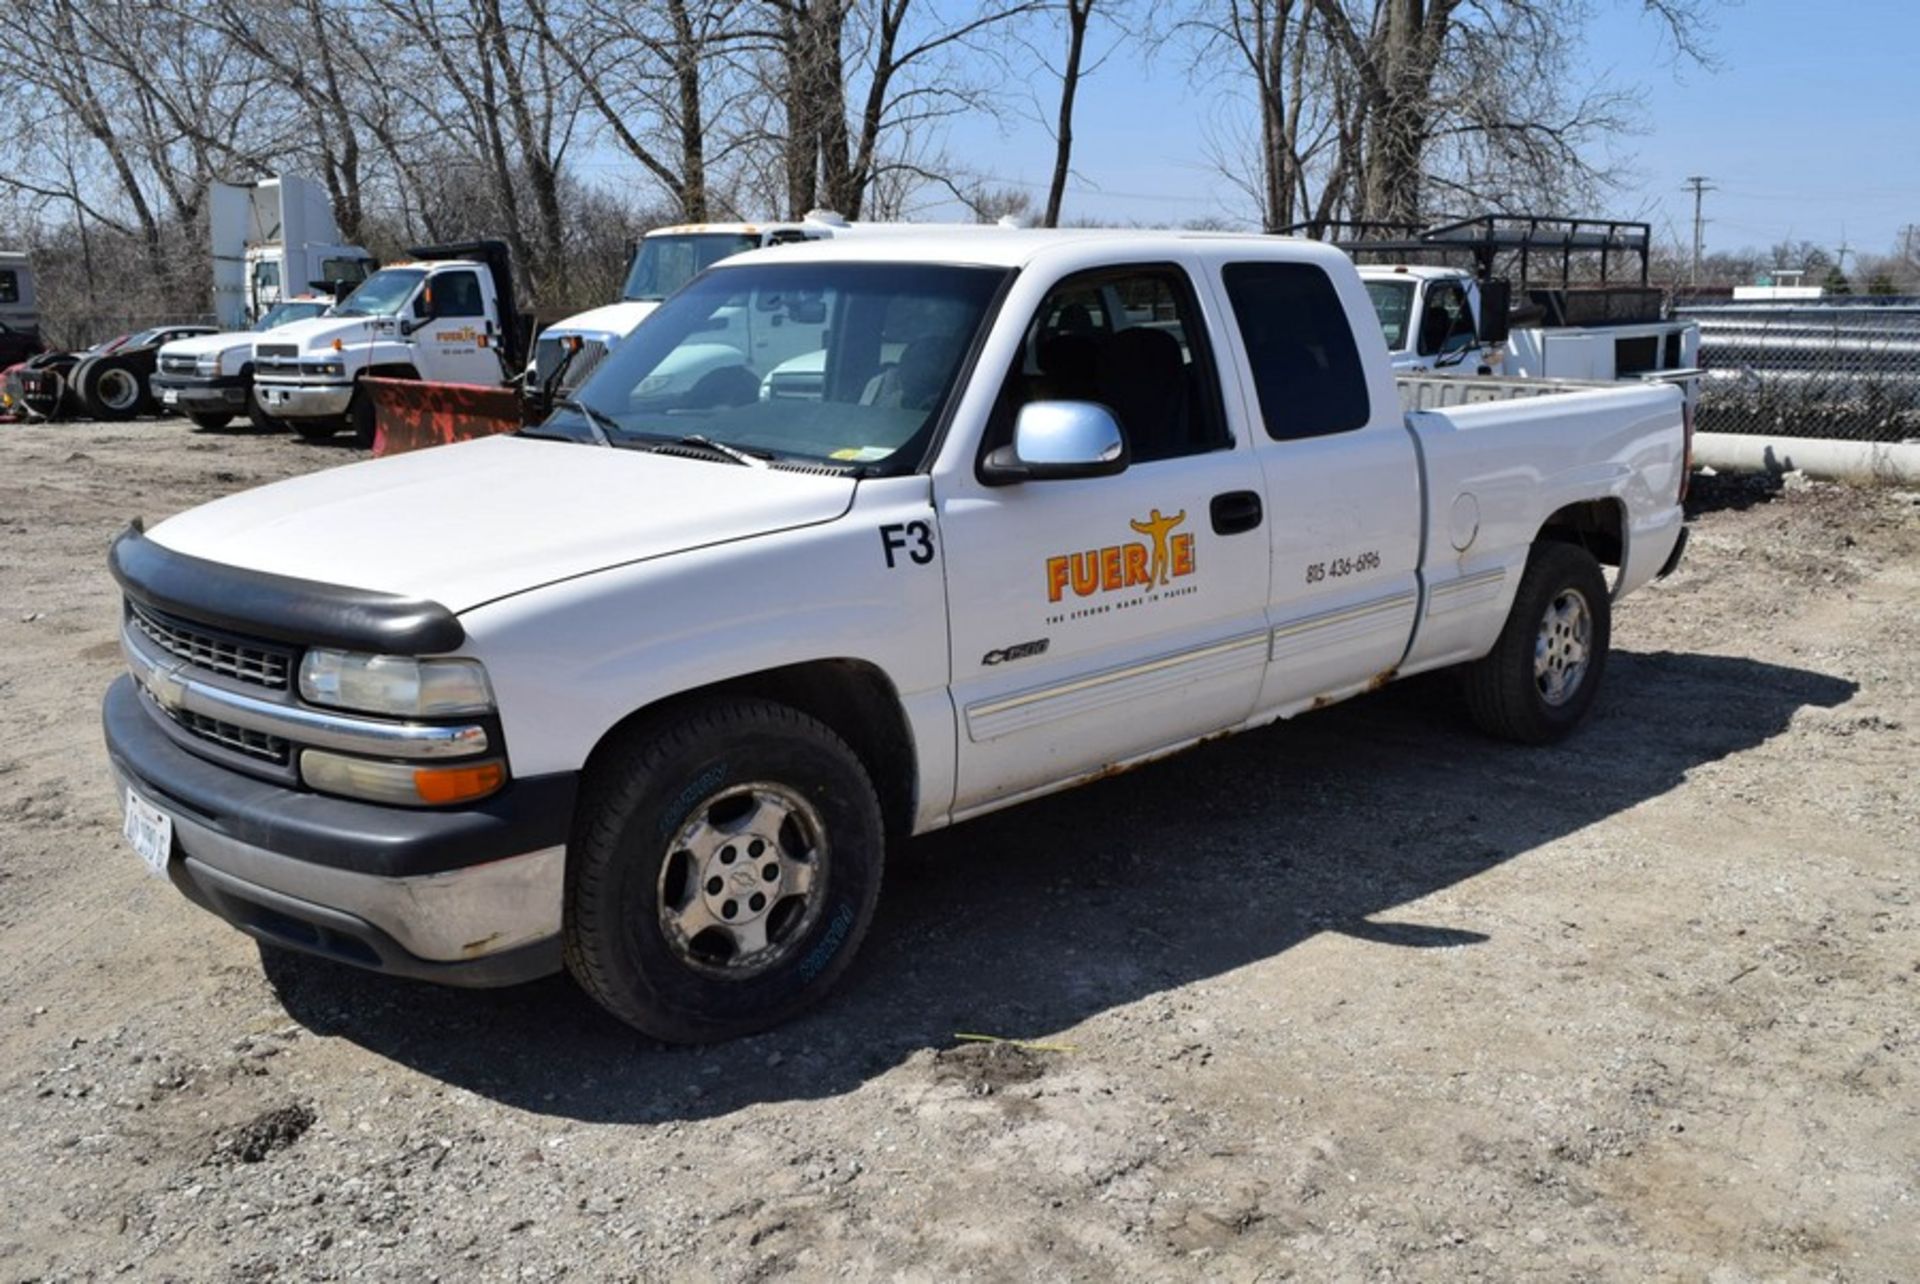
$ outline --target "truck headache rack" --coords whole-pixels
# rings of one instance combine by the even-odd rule
[[[1526,288],[1549,284],[1548,279],[1536,282],[1531,272],[1536,256],[1545,255],[1548,263],[1558,258],[1560,288],[1572,286],[1574,255],[1598,254],[1598,282],[1614,283],[1614,264],[1620,255],[1638,259],[1637,285],[1649,285],[1651,231],[1649,223],[1625,220],[1528,215],[1487,214],[1421,227],[1416,224],[1347,220],[1301,222],[1282,229],[1280,233],[1324,240],[1356,257],[1471,256],[1483,279],[1493,277],[1500,255],[1518,255],[1519,272],[1510,274]]]
[[[1545,324],[1560,326],[1607,325],[1660,319],[1664,293],[1650,284],[1651,227],[1647,222],[1614,219],[1513,214],[1486,214],[1428,225],[1355,220],[1308,221],[1282,228],[1280,233],[1323,240],[1362,262],[1470,260],[1481,283],[1504,277],[1515,282],[1517,292],[1543,311]]]

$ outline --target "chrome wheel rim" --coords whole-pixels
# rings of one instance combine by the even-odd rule
[[[745,979],[775,967],[804,938],[820,913],[829,848],[826,827],[814,805],[787,785],[755,781],[715,792],[695,806],[674,836],[660,870],[657,903],[661,931],[678,960],[695,971],[728,979]]]
[[[1561,706],[1571,699],[1582,685],[1590,663],[1591,651],[1592,613],[1584,593],[1574,588],[1565,588],[1550,602],[1542,618],[1536,641],[1534,664],[1535,685],[1543,700],[1550,706]]]
[[[114,411],[130,410],[138,401],[139,389],[137,380],[126,370],[112,369],[102,373],[95,384],[96,392],[102,404]]]

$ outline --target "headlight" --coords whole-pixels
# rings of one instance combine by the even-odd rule
[[[340,376],[343,372],[343,364],[337,361],[309,362],[307,368],[310,373],[320,376],[335,377]]]
[[[202,377],[217,377],[222,373],[222,354],[218,352],[197,357],[195,365],[196,371]]]
[[[494,699],[485,670],[479,662],[467,659],[420,659],[316,649],[307,652],[301,666],[298,685],[303,698],[313,703],[394,716],[416,718],[488,713],[494,709]]]

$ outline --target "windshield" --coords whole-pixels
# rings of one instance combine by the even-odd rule
[[[1391,352],[1405,349],[1414,288],[1411,280],[1365,281],[1369,297],[1380,323],[1387,346]]]
[[[672,297],[603,362],[576,395],[617,445],[634,445],[696,436],[774,458],[904,469],[916,466],[1004,273],[999,269],[885,263],[773,264],[723,269],[707,275]]]
[[[324,302],[312,301],[279,303],[260,318],[254,327],[254,331],[266,331],[288,324],[322,315],[330,305]]]
[[[648,236],[642,240],[623,291],[623,298],[628,301],[659,301],[678,290],[700,272],[724,258],[759,246],[759,237],[738,233],[697,233]]]
[[[425,268],[388,268],[375,273],[357,288],[334,312],[340,316],[394,316],[401,310],[426,274]]]

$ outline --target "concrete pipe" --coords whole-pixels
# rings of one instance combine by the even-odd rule
[[[1719,471],[1780,473],[1799,470],[1814,478],[1845,481],[1920,482],[1920,442],[1882,443],[1703,432],[1694,437],[1693,462]]]

